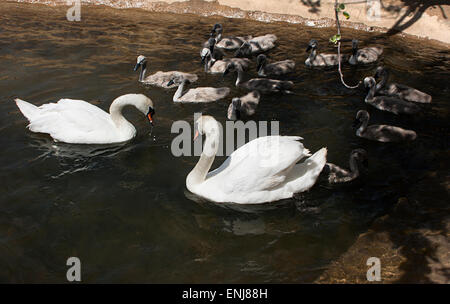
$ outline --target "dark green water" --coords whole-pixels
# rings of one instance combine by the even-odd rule
[[[82,7],[82,22],[67,22],[63,8],[1,3],[0,8],[0,140],[2,149],[0,161],[0,282],[66,282],[66,259],[72,255],[81,258],[83,282],[312,282],[337,258],[349,248],[359,234],[366,231],[375,218],[387,213],[396,199],[416,190],[415,185],[431,171],[449,170],[442,158],[448,155],[448,109],[450,52],[419,40],[395,37],[379,37],[375,34],[344,29],[344,38],[358,37],[362,45],[377,44],[385,47],[381,62],[391,70],[391,80],[413,86],[433,95],[433,104],[423,107],[423,112],[413,117],[399,116],[380,112],[364,104],[365,89],[349,91],[341,85],[334,69],[310,70],[304,66],[306,44],[312,38],[318,39],[322,52],[335,52],[326,40],[335,33],[333,29],[317,29],[281,23],[271,24],[217,17],[205,18],[187,15],[156,14],[143,11]],[[293,199],[258,206],[240,207],[214,204],[191,198],[185,188],[185,177],[197,161],[197,157],[173,157],[170,150],[171,140],[177,135],[169,133],[172,123],[178,119],[192,122],[194,111],[210,114],[223,123],[231,96],[242,96],[245,92],[234,87],[234,76],[225,79],[205,74],[199,60],[199,50],[212,24],[221,21],[228,35],[275,33],[278,37],[278,47],[269,53],[271,60],[294,59],[298,66],[291,79],[295,82],[294,96],[264,96],[254,120],[280,120],[281,135],[300,135],[311,152],[328,146],[328,161],[347,167],[350,150],[360,147],[368,150],[370,171],[367,181],[354,187],[332,188],[322,179],[309,191]],[[49,136],[32,133],[26,129],[27,123],[12,101],[16,96],[38,105],[64,98],[84,99],[106,110],[114,98],[127,93],[144,93],[154,101],[156,110],[155,127],[151,131],[145,118],[134,109],[127,109],[125,114],[138,129],[138,136],[127,144],[111,146],[83,146],[54,143]],[[140,86],[132,69],[138,54],[148,56],[150,73],[159,70],[177,70],[198,73],[200,86],[230,86],[233,94],[226,100],[204,105],[174,104],[171,99],[174,91]],[[358,109],[369,109],[373,123],[384,123],[414,129],[419,138],[413,143],[387,144],[369,142],[355,136],[351,125]],[[356,68],[344,67],[344,73],[349,84],[373,73],[377,65]],[[422,200],[446,200],[441,191],[445,185],[436,184],[436,189],[420,189]],[[226,158],[218,157],[213,167],[218,165]]]

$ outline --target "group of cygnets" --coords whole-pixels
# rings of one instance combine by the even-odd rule
[[[323,148],[312,154],[301,143],[302,138],[297,136],[265,136],[253,140],[234,151],[220,167],[209,172],[219,146],[219,124],[212,116],[203,115],[195,123],[195,138],[202,134],[206,136],[202,154],[197,164],[186,178],[186,186],[189,191],[214,202],[228,202],[244,204],[264,203],[292,197],[296,193],[308,190],[314,185],[321,172],[326,166],[329,183],[342,183],[352,181],[360,175],[360,168],[367,163],[367,151],[357,148],[350,153],[350,170],[326,162],[327,149]],[[230,73],[236,73],[235,85],[251,91],[244,96],[232,98],[227,114],[228,119],[234,120],[254,114],[263,94],[272,93],[291,93],[294,82],[270,78],[286,75],[295,71],[295,62],[291,59],[271,63],[263,53],[275,47],[277,38],[273,33],[262,36],[224,37],[222,24],[215,24],[210,33],[210,38],[201,46],[200,57],[206,73],[226,75]],[[20,110],[29,121],[28,128],[34,132],[47,133],[56,141],[77,144],[108,144],[128,141],[136,135],[136,128],[122,116],[122,109],[131,104],[144,114],[152,125],[155,112],[152,100],[143,94],[126,94],[113,100],[108,113],[90,103],[80,100],[62,99],[57,102],[37,106],[19,99],[15,100]],[[373,77],[366,77],[363,82],[369,91],[364,101],[382,111],[411,114],[420,110],[416,103],[431,103],[431,96],[405,85],[388,82],[388,71],[380,66]],[[139,82],[168,89],[177,87],[173,97],[173,102],[194,103],[214,102],[230,95],[230,88],[199,87],[186,89],[188,85],[196,82],[199,78],[196,74],[177,71],[159,72],[146,76],[148,62],[145,56],[139,55],[134,70],[139,72]],[[340,60],[352,65],[374,63],[381,56],[383,49],[379,47],[358,48],[358,41],[353,39],[351,55],[342,55],[318,53],[318,42],[312,38],[306,51],[311,53],[305,61],[306,66],[312,67],[335,66]],[[356,136],[382,142],[413,140],[417,137],[414,131],[386,125],[368,125],[369,113],[361,109],[356,116]],[[255,56],[258,78],[245,80],[245,73],[250,67]],[[224,54],[234,52],[234,57],[226,58]],[[298,163],[303,157],[309,157],[302,163]]]

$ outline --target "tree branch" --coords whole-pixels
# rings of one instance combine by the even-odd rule
[[[347,85],[344,80],[344,78],[341,67],[341,54],[340,49],[341,43],[340,38],[337,42],[338,46],[338,71],[340,75],[340,78],[342,83],[346,88],[353,89],[357,88],[363,82],[359,81],[357,85],[353,86]],[[334,8],[335,10],[336,24],[339,37],[341,37],[340,25],[338,11],[338,0],[335,0],[335,6]]]

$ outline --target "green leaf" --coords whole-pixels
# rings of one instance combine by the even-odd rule
[[[336,34],[334,35],[329,39],[330,41],[331,42],[335,44],[341,39],[341,35]]]
[[[339,3],[339,9],[344,10],[345,9],[345,5],[341,3],[340,5]]]
[[[345,11],[344,10],[343,14],[347,20],[348,18],[349,20],[350,16],[349,13]]]

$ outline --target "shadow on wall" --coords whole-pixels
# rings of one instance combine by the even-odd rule
[[[310,8],[308,11],[312,13],[318,14],[320,11],[320,1],[322,0],[300,0],[302,4]]]
[[[398,0],[394,1],[390,0],[379,0],[380,5],[382,10],[395,15],[396,14],[398,18],[394,25],[385,33],[389,36],[402,32],[408,28],[420,19],[425,11],[431,7],[434,8],[439,8],[443,18],[448,19],[446,11],[443,7],[443,5],[449,5],[450,3],[448,0]],[[309,8],[309,12],[320,15],[321,9],[321,0],[300,0],[300,3]],[[367,3],[369,0],[338,0],[338,2],[348,5],[355,4]],[[405,12],[401,15],[401,11],[406,8]]]
[[[435,8],[437,5],[440,9],[444,19],[448,19],[448,18],[442,5],[448,5],[450,1],[446,0],[400,0],[398,4],[394,4],[384,5],[385,0],[380,0],[381,8],[387,12],[400,13],[401,10],[406,7],[407,8],[405,12],[387,32],[386,34],[390,36],[401,32],[408,28],[420,19],[426,10],[431,7]],[[412,15],[410,19],[407,18]]]

